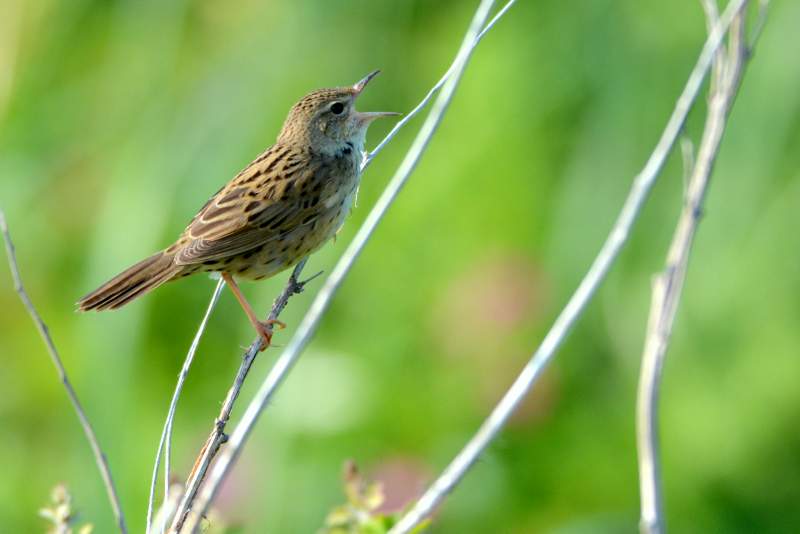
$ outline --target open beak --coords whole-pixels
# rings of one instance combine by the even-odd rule
[[[374,120],[383,117],[399,116],[401,113],[391,112],[354,112],[362,123],[369,123]],[[380,70],[375,70],[353,85],[353,90],[356,97],[360,94],[369,82],[380,73]]]
[[[401,115],[401,113],[393,112],[355,112],[355,113],[359,120],[363,123],[368,123],[376,119],[384,117],[399,116]]]

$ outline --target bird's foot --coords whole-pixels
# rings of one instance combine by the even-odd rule
[[[284,329],[287,325],[281,321],[274,319],[270,319],[266,321],[258,321],[256,328],[257,332],[264,342],[259,351],[263,351],[270,346],[273,332],[273,325],[277,326],[280,329]]]

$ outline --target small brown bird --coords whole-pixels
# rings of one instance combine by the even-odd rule
[[[271,339],[271,325],[279,321],[260,322],[233,277],[258,280],[272,276],[294,265],[320,247],[338,231],[350,211],[359,186],[366,131],[374,119],[399,114],[390,112],[359,112],[355,110],[355,101],[369,82],[380,71],[374,71],[352,86],[313,91],[292,107],[275,144],[271,146],[214,195],[200,210],[174,244],[129,268],[77,302],[79,311],[115,309],[169,281],[199,272],[219,272],[236,297],[256,330],[268,346]]]

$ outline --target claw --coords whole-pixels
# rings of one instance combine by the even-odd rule
[[[264,342],[259,351],[263,351],[272,346],[271,342],[274,326],[276,326],[280,329],[284,329],[287,325],[281,321],[274,319],[270,319],[266,321],[258,321],[256,328],[258,334],[260,335]]]

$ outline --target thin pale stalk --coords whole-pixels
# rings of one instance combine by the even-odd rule
[[[721,49],[717,55],[710,91],[709,105],[704,129],[696,158],[691,169],[682,211],[675,229],[663,272],[655,278],[637,394],[637,414],[636,419],[641,505],[640,529],[643,534],[662,534],[666,531],[663,508],[661,473],[659,458],[658,410],[663,366],[684,284],[690,253],[699,222],[712,171],[727,123],[727,118],[740,86],[743,69],[749,55],[744,42],[744,9],[731,24],[727,54]],[[718,24],[715,7],[705,0],[703,5],[711,28]]]
[[[169,518],[173,517],[179,503],[182,498],[184,490],[183,486],[179,483],[174,483],[171,487],[168,493],[168,498],[164,500],[159,508],[153,513],[153,523],[147,527],[152,531],[156,529],[161,525],[169,521]]]
[[[57,371],[60,380],[65,390],[79,421],[94,456],[95,461],[102,478],[111,507],[116,519],[118,530],[123,534],[127,534],[127,529],[124,515],[106,456],[101,448],[95,432],[83,408],[68,376],[57,349],[46,325],[36,309],[24,288],[16,258],[15,249],[9,232],[4,213],[0,209],[0,231],[2,231],[10,269],[14,282],[16,291],[36,326]]]
[[[409,112],[399,121],[395,125],[379,144],[370,152],[366,153],[362,162],[361,167],[362,173],[375,157],[395,136],[399,131],[427,105],[435,94],[439,91],[455,70],[459,58],[457,55],[453,62],[444,74],[428,92],[422,100]],[[480,42],[485,35],[506,13],[512,6],[516,0],[511,0],[506,3],[484,27],[481,31],[475,38],[472,45],[473,49]]]
[[[171,441],[173,424],[178,401],[182,392],[184,384],[198,347],[211,315],[217,303],[224,286],[224,282],[221,278],[216,286],[206,311],[191,344],[181,369],[175,389],[173,393],[168,412],[162,431],[152,474],[147,514],[146,531],[149,534],[154,526],[158,526],[160,532],[164,532],[168,517],[166,512],[161,513],[157,523],[153,523],[153,513],[155,501],[155,492],[157,485],[159,468],[163,451],[164,459],[164,503],[169,502],[170,480],[169,482]],[[161,508],[166,511],[166,507]]]
[[[686,119],[699,93],[704,78],[731,22],[747,0],[732,0],[722,17],[720,24],[711,31],[657,145],[640,173],[635,177],[631,190],[609,235],[589,270],[530,360],[501,400],[475,434],[431,486],[391,530],[389,534],[403,534],[410,531],[428,516],[441,501],[449,494],[501,430],[510,416],[529,392],[577,320],[582,314],[623,247],[644,203],[684,125]]]
[[[446,82],[406,156],[374,207],[319,292],[291,341],[267,376],[230,437],[227,446],[219,456],[208,480],[195,504],[195,513],[191,514],[184,527],[185,532],[194,532],[201,518],[216,495],[222,481],[229,472],[258,418],[316,330],[336,291],[370,237],[414,169],[442,119],[475,46],[475,40],[488,17],[493,0],[483,0],[477,10],[457,55],[456,66],[451,76]]]

